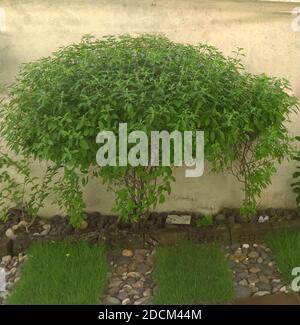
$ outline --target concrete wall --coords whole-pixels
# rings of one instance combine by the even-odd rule
[[[6,13],[6,31],[0,34],[0,82],[9,82],[13,80],[21,63],[48,55],[60,46],[79,41],[83,34],[90,33],[98,37],[109,34],[129,33],[135,35],[142,33],[162,33],[177,42],[191,43],[206,42],[219,48],[228,56],[238,47],[243,47],[246,55],[245,63],[248,70],[255,73],[265,72],[270,75],[288,78],[291,82],[295,93],[300,98],[300,32],[294,32],[291,27],[292,20],[296,17],[291,15],[291,10],[299,5],[295,3],[281,3],[250,1],[152,0],[128,0],[50,1],[0,0],[0,7],[4,8]],[[205,175],[198,179],[185,179],[183,169],[176,170],[177,183],[173,187],[173,192],[166,204],[160,206],[159,210],[189,210],[214,212],[224,206],[239,206],[242,195],[240,187],[230,175],[210,175],[207,165]],[[295,207],[295,199],[290,187],[292,173],[294,169],[294,164],[285,162],[280,166],[271,186],[266,190],[260,202],[261,207]],[[113,199],[112,195],[101,185],[94,183],[87,188],[86,199],[90,210],[97,210],[109,214]],[[300,117],[294,115],[289,127],[292,134],[300,134],[299,122]],[[56,207],[50,205],[43,212],[44,216],[56,213]]]

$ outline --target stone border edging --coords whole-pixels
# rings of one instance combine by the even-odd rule
[[[145,233],[159,243],[163,245],[172,244],[179,240],[192,240],[196,242],[204,242],[219,241],[226,245],[231,245],[235,243],[263,243],[268,235],[278,231],[289,230],[300,230],[300,220],[294,220],[290,221],[284,221],[273,223],[266,223],[260,224],[252,223],[225,225],[217,227],[212,226],[202,227],[189,227],[189,226],[178,228],[167,228],[159,229],[154,232]]]

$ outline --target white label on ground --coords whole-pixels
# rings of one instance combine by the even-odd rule
[[[168,215],[167,219],[166,220],[166,224],[176,224],[181,225],[179,224],[185,225],[189,225],[191,222],[191,216],[189,215],[180,215],[182,216],[176,215]]]

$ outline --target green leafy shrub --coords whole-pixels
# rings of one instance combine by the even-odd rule
[[[143,130],[149,135],[152,130],[205,131],[205,158],[211,162],[214,172],[230,169],[237,178],[244,183],[245,197],[242,211],[247,214],[255,208],[256,198],[270,181],[271,174],[275,172],[274,163],[289,154],[290,148],[285,122],[287,113],[296,102],[295,98],[287,94],[288,83],[284,80],[252,75],[244,72],[239,50],[234,58],[227,58],[215,48],[201,44],[195,46],[174,43],[162,36],[145,35],[135,38],[130,36],[110,37],[98,40],[86,35],[80,43],[62,48],[51,56],[23,65],[16,82],[11,86],[8,101],[2,108],[4,122],[1,133],[13,152],[36,159],[49,160],[64,169],[63,181],[55,187],[61,205],[65,207],[74,224],[78,224],[83,217],[84,202],[82,198],[82,189],[91,177],[101,177],[110,189],[116,193],[115,210],[123,220],[136,220],[147,217],[149,209],[163,202],[171,190],[171,184],[174,180],[171,167],[124,167],[96,167],[96,153],[98,149],[95,139],[99,131],[108,130],[118,134],[119,123],[128,122],[128,131]]]
[[[213,216],[209,214],[206,214],[196,220],[196,224],[198,227],[207,226],[213,225]]]
[[[240,125],[239,140],[234,147],[235,158],[230,165],[230,171],[244,185],[244,200],[241,209],[241,215],[250,216],[256,212],[256,200],[261,196],[262,190],[271,184],[271,176],[276,172],[275,163],[281,163],[282,159],[291,159],[294,150],[292,146],[293,139],[289,136],[286,124],[288,121],[288,115],[292,109],[297,110],[298,106],[297,98],[288,94],[291,90],[287,80],[272,78],[265,75],[254,76],[249,74],[245,74],[246,80],[245,89],[247,89],[247,97],[240,108],[238,122]]]
[[[0,197],[0,219],[6,221],[8,217],[9,210],[12,208],[21,208],[23,220],[27,222],[27,228],[29,228],[37,216],[39,211],[44,205],[45,199],[51,194],[53,185],[55,184],[54,179],[57,173],[57,168],[49,165],[45,161],[45,171],[42,180],[32,175],[31,168],[31,164],[28,159],[19,157],[17,159],[3,149],[0,150],[0,182],[1,186]]]

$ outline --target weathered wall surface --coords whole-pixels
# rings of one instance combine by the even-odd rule
[[[103,35],[129,33],[135,35],[142,33],[162,33],[177,42],[191,43],[206,42],[219,48],[228,56],[238,47],[243,47],[246,57],[244,61],[248,70],[255,73],[264,73],[287,78],[291,81],[295,94],[300,98],[300,32],[292,31],[291,24],[295,17],[289,12],[298,5],[294,3],[280,3],[249,1],[147,0],[50,1],[0,0],[0,7],[4,8],[6,13],[6,31],[0,34],[0,82],[9,82],[13,80],[21,63],[48,55],[60,46],[79,41],[83,34],[89,33],[99,37]],[[183,169],[176,170],[177,181],[173,188],[172,194],[167,203],[159,207],[160,210],[189,210],[214,212],[224,206],[236,206],[240,204],[242,195],[240,187],[229,174],[211,175],[206,165],[205,175],[198,179],[185,179]],[[291,176],[295,164],[284,162],[273,179],[273,184],[266,190],[259,206],[286,207],[295,207],[294,196],[290,188]],[[100,184],[92,183],[85,191],[89,209],[109,213],[113,200],[112,195]],[[293,115],[289,128],[293,134],[300,134],[299,124],[300,116]],[[49,204],[42,214],[51,215],[56,212],[56,207]]]

